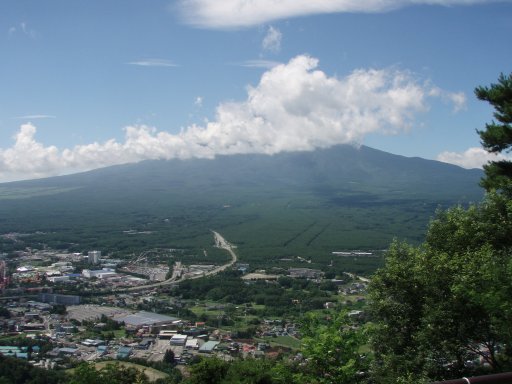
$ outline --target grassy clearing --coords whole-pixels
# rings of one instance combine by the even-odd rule
[[[24,333],[19,333],[21,334],[0,336],[0,340],[2,343],[6,343],[13,342],[26,338],[26,334]]]
[[[99,370],[106,367],[107,365],[112,364],[118,363],[122,366],[128,368],[132,367],[140,371],[143,371],[150,381],[155,381],[159,379],[166,379],[169,375],[161,371],[148,367],[133,363],[121,361],[101,361],[103,362],[98,362],[94,364],[95,370]],[[67,371],[71,374],[73,373],[73,368]]]
[[[126,337],[126,333],[125,329],[118,329],[120,330],[106,331],[102,331],[102,333],[104,336],[112,332],[114,335],[115,339],[118,339]]]
[[[290,336],[278,336],[276,337],[264,337],[257,340],[261,340],[268,343],[273,347],[278,346],[280,346],[288,348],[295,350],[299,349],[301,345],[301,341],[297,339]]]

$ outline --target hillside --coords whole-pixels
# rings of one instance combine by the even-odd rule
[[[97,248],[107,251],[130,252],[154,247],[191,249],[198,253],[212,244],[210,229],[218,230],[228,239],[238,245],[241,257],[251,262],[275,260],[296,255],[326,261],[333,250],[384,248],[395,236],[416,243],[422,241],[426,225],[437,208],[479,200],[483,194],[478,182],[482,174],[480,170],[467,170],[440,162],[394,155],[366,147],[336,146],[331,148],[307,152],[282,153],[274,156],[260,155],[220,156],[213,160],[199,159],[144,162],[111,167],[73,175],[12,183],[0,184],[0,233],[13,232],[29,233],[44,232],[27,238],[63,248],[71,246],[81,250]]]

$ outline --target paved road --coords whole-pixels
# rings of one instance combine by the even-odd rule
[[[357,280],[357,279],[364,282],[369,283],[371,282],[371,280],[355,274],[353,273],[348,272],[344,272],[344,273],[352,278]]]
[[[227,250],[230,253],[231,257],[231,261],[228,263],[222,266],[218,267],[211,271],[206,274],[215,274],[224,270],[234,265],[237,261],[237,256],[233,249],[235,247],[225,240],[225,238],[217,232],[213,231],[212,231],[214,235],[216,245],[220,248]]]
[[[234,265],[237,261],[237,256],[233,249],[235,247],[231,244],[219,233],[215,231],[212,231],[216,246],[226,250],[231,255],[231,259],[228,263],[218,267],[201,275],[188,276],[181,274],[181,263],[177,261],[177,265],[173,272],[172,277],[164,281],[147,285],[128,288],[117,290],[113,292],[117,292],[138,291],[176,284],[182,281],[190,279],[195,279],[206,276],[214,275]]]

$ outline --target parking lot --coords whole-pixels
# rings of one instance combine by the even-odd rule
[[[149,361],[162,361],[165,353],[168,349],[172,349],[176,357],[180,357],[183,351],[183,347],[179,346],[171,346],[169,340],[160,339],[156,339],[154,343],[146,350],[134,349],[132,355],[133,357],[145,359]]]
[[[129,311],[122,309],[113,307],[94,305],[78,305],[74,306],[67,306],[67,314],[68,319],[74,319],[82,322],[83,320],[92,321],[100,319],[103,314],[108,317],[119,316],[125,316],[132,313],[134,311]]]

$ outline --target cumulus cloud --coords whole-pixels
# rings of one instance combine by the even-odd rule
[[[256,1],[238,0],[181,0],[178,4],[179,10],[185,22],[196,27],[207,28],[235,28],[246,27],[263,24],[282,19],[308,15],[347,12],[352,13],[356,12],[371,13],[388,11],[408,6],[422,4],[448,6],[477,4],[500,0],[369,0],[365,1],[355,0],[319,0],[309,1],[287,0],[260,0]]]
[[[437,156],[437,160],[444,162],[454,164],[466,168],[470,169],[475,168],[483,168],[483,164],[484,165],[491,161],[495,161],[506,160],[512,161],[512,158],[505,156],[501,154],[494,154],[488,152],[482,148],[478,147],[472,147],[461,153],[459,152],[451,152],[447,151],[443,152]]]
[[[280,51],[281,47],[282,34],[279,29],[272,27],[274,26],[269,26],[269,27],[265,36],[262,42],[262,48],[267,51],[270,51],[276,53]]]
[[[220,154],[226,155],[252,153],[274,154],[284,151],[311,150],[346,143],[360,144],[366,135],[372,133],[397,134],[409,129],[413,125],[416,115],[428,110],[428,98],[439,97],[440,91],[432,92],[432,86],[417,82],[412,74],[394,69],[358,69],[343,78],[330,77],[318,68],[318,59],[301,54],[286,64],[280,64],[265,72],[257,85],[248,87],[246,100],[222,103],[217,107],[215,118],[202,125],[192,125],[175,134],[145,126],[126,126],[124,141],[110,140],[106,142],[81,145],[60,150],[53,146],[46,147],[35,140],[36,128],[33,124],[23,124],[11,148],[0,151],[0,178],[4,180],[18,178],[29,178],[66,173],[147,159],[198,158],[212,158]]]
[[[29,123],[21,126],[19,131],[15,137],[15,143],[11,148],[4,150],[0,150],[0,177],[4,178],[8,180],[12,177],[16,178],[20,176],[24,178],[39,177],[45,176],[50,172],[62,169],[60,162],[61,154],[55,146],[44,147],[42,144],[35,141],[34,136],[36,132],[36,127]],[[22,175],[28,175],[24,177]]]

